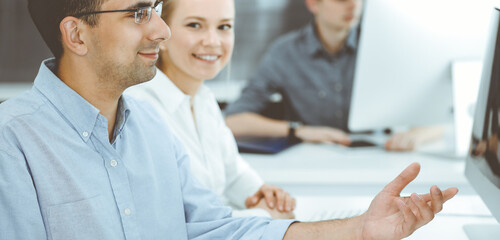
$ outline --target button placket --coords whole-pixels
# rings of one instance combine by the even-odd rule
[[[105,167],[108,174],[112,192],[115,199],[116,205],[119,210],[119,215],[122,220],[122,226],[127,239],[138,239],[137,224],[136,220],[133,216],[132,211],[134,208],[134,204],[132,194],[130,187],[131,186],[125,165],[120,166],[124,161],[116,151],[118,151],[108,142],[103,141],[99,141],[102,153]],[[103,139],[108,136],[103,136]]]

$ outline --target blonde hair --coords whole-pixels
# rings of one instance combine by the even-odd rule
[[[161,17],[167,24],[171,16],[174,9],[174,0],[163,0],[162,15]]]
[[[162,14],[161,17],[163,20],[168,26],[168,21],[169,21],[171,16],[174,9],[174,0],[163,0]],[[161,58],[161,57],[157,59],[156,65],[159,69],[160,68],[162,63]]]

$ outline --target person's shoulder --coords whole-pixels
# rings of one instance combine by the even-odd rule
[[[307,36],[307,28],[310,27],[306,25],[306,26],[296,29],[284,34],[273,41],[268,50],[271,51],[279,51],[281,52],[289,50],[293,50],[300,46]]]
[[[20,156],[20,152],[15,150],[17,147],[18,133],[24,131],[28,128],[37,125],[37,122],[42,120],[46,114],[45,106],[47,102],[31,89],[30,91],[23,93],[0,104],[0,150],[12,156]]]
[[[35,90],[32,90],[25,92],[0,104],[0,132],[5,126],[18,119],[29,118],[36,114],[42,107],[45,103],[45,101],[37,95],[39,95],[33,91]]]

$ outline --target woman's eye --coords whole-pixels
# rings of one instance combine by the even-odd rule
[[[218,29],[223,30],[228,30],[232,29],[232,25],[228,24],[225,24],[218,27],[220,28]]]
[[[186,25],[189,27],[194,28],[200,28],[200,24],[196,23],[190,23]]]

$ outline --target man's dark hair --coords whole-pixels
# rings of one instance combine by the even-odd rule
[[[105,0],[28,0],[28,9],[32,19],[45,42],[48,46],[57,60],[59,60],[63,53],[63,49],[61,39],[61,33],[59,27],[60,22],[66,17],[69,16],[84,12],[98,11]],[[96,26],[98,22],[98,16],[96,13],[91,15],[87,15],[80,18],[90,26]]]

